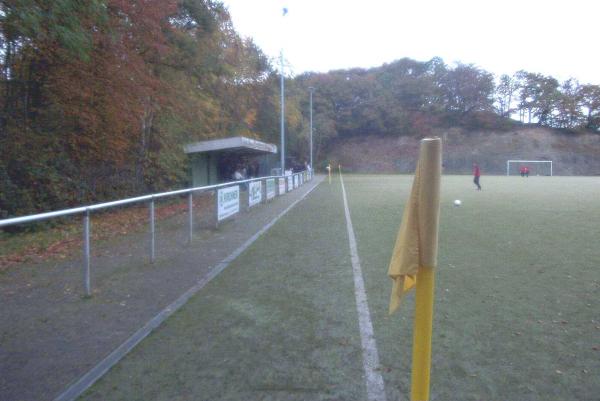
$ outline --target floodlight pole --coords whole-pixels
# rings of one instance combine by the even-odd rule
[[[310,97],[310,164],[311,170],[313,167],[313,97],[314,87],[309,87]]]
[[[311,170],[313,168],[312,159],[312,95],[315,90],[316,89],[311,86],[307,89],[310,91],[310,166]]]
[[[285,128],[284,123],[285,111],[284,88],[284,65],[283,50],[281,50],[280,57],[281,68],[280,75],[281,97],[281,124],[280,128],[281,136],[281,175],[285,175]]]

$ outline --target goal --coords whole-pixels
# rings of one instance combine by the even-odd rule
[[[520,167],[528,167],[529,171],[529,175],[536,175],[553,176],[553,162],[548,160],[507,160],[506,167],[506,175],[520,175]]]

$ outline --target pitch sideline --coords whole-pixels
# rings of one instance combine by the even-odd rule
[[[372,323],[369,310],[360,261],[358,254],[356,241],[349,210],[345,188],[342,174],[340,169],[340,179],[342,190],[344,207],[348,236],[354,280],[356,305],[359,319],[359,325],[363,358],[363,368],[365,373],[365,377],[368,401],[386,401],[386,396],[383,379],[379,370],[379,360],[377,347]]]

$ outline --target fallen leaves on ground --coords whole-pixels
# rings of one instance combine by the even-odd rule
[[[26,262],[42,262],[57,258],[64,259],[80,251],[83,245],[82,221],[72,221],[63,225],[34,232],[20,233],[0,238],[0,249],[8,249],[8,242],[14,239],[18,239],[20,243],[8,252],[3,252],[0,256],[0,271],[5,271],[11,267]],[[103,240],[114,237],[115,233],[125,235],[143,230],[148,224],[148,208],[145,204],[126,208],[113,210],[92,214],[91,219],[91,241]],[[164,220],[179,214],[187,213],[188,209],[187,198],[155,205],[155,221]],[[194,200],[194,207],[195,213],[210,209],[210,198],[206,196],[197,196]]]

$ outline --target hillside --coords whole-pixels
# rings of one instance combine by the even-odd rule
[[[596,134],[572,134],[549,128],[539,127],[526,127],[503,132],[491,131],[467,131],[457,128],[436,131],[435,134],[443,139],[444,147],[444,168],[446,173],[470,173],[473,162],[478,162],[485,174],[505,174],[507,159],[553,160],[554,175],[600,175],[600,136]],[[346,171],[366,173],[409,173],[414,171],[420,138],[403,136],[397,137],[366,135],[360,137],[338,140],[330,147],[329,158],[334,165],[341,163]]]

